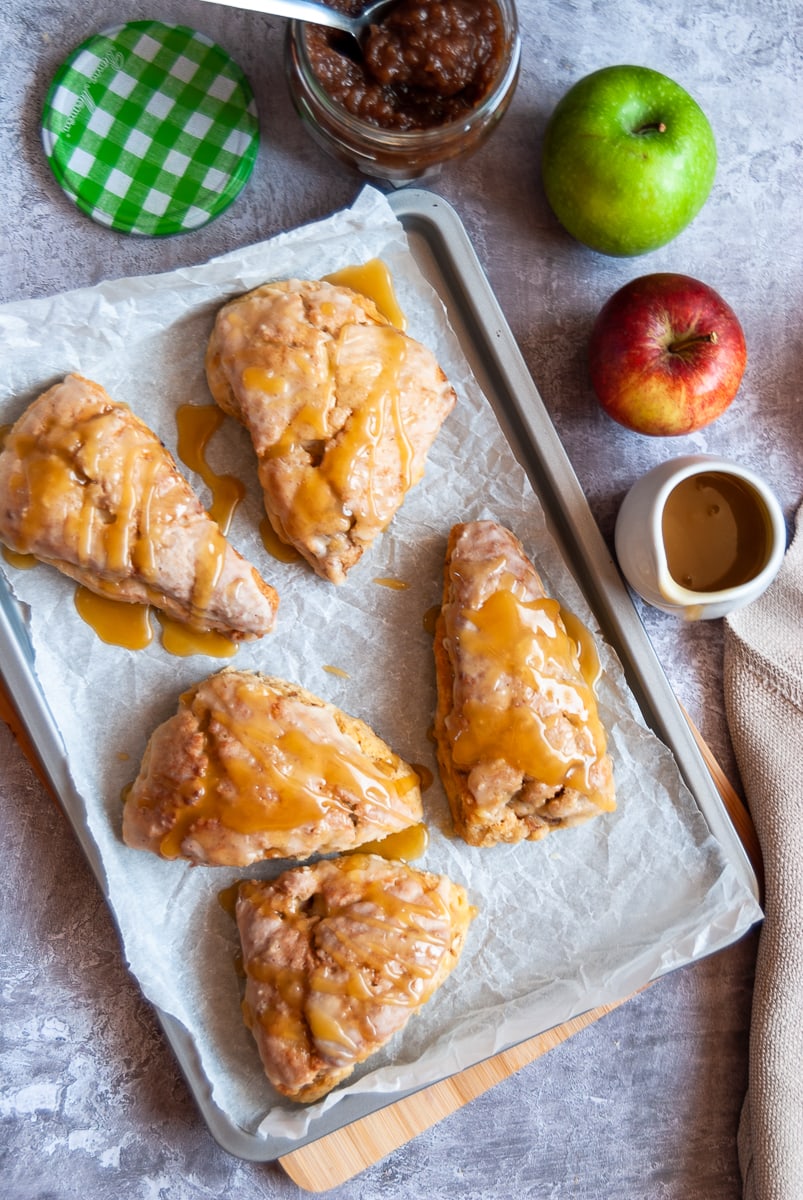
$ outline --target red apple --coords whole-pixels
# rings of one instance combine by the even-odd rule
[[[600,310],[592,329],[589,347],[591,382],[603,409],[614,419],[635,432],[656,436],[686,435],[712,422],[725,411],[738,391],[748,357],[742,328],[733,310],[713,288],[691,277],[675,273],[655,273],[632,280],[613,295]]]

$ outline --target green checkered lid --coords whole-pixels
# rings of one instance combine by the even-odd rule
[[[134,21],[93,36],[76,48],[58,71],[49,90],[43,112],[42,139],[50,165],[60,185],[78,207],[99,223],[128,233],[157,236],[199,228],[227,208],[246,184],[256,160],[259,132],[255,102],[247,78],[222,49],[204,35],[182,26],[170,26],[154,21]]]

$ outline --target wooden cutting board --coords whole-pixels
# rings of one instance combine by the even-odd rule
[[[587,1012],[371,1114],[279,1158],[279,1164],[298,1186],[310,1192],[323,1192],[344,1183],[452,1113],[625,1002],[619,1001]],[[749,813],[690,718],[685,714],[727,810],[763,888],[763,875],[760,847]],[[53,793],[34,746],[0,678],[0,718],[7,723],[44,786]]]
[[[594,1009],[373,1113],[280,1158],[279,1163],[294,1182],[307,1191],[322,1192],[342,1184],[542,1055],[619,1006],[620,1002]]]

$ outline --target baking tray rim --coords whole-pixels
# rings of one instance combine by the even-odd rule
[[[507,432],[545,510],[552,531],[605,636],[618,655],[644,720],[674,754],[678,767],[712,833],[746,887],[758,899],[758,880],[648,637],[625,584],[597,526],[568,457],[463,224],[455,209],[435,192],[408,187],[387,195],[387,200],[408,235],[411,250],[423,274],[422,246],[441,276],[438,293],[451,320],[456,308],[470,335],[471,345],[460,344],[473,370],[479,361],[496,394],[487,397],[500,418],[507,418]],[[17,603],[4,585],[0,591],[0,671],[15,709],[38,754],[42,768],[108,902],[103,862],[81,818],[82,803],[71,780],[60,733],[34,672],[32,650]],[[247,1161],[272,1161],[434,1084],[437,1080],[389,1095],[347,1096],[334,1108],[313,1121],[306,1135],[298,1138],[265,1137],[245,1130],[216,1105],[189,1032],[176,1018],[154,1006],[154,1011],[212,1136],[224,1150]],[[546,1032],[533,1028],[529,1037]]]

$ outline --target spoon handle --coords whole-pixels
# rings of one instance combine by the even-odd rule
[[[314,0],[205,0],[205,2],[220,4],[243,10],[263,13],[280,17],[305,21],[354,33],[354,23],[349,16]]]

